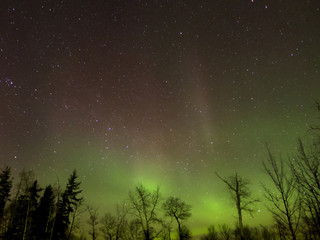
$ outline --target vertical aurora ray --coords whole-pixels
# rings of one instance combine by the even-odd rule
[[[163,198],[174,194],[193,206],[192,215],[188,224],[194,234],[203,233],[210,224],[235,223],[235,212],[228,192],[215,176],[216,170],[224,177],[237,172],[250,180],[254,195],[263,199],[260,182],[270,184],[262,171],[261,163],[266,157],[265,142],[269,142],[276,153],[291,156],[295,151],[297,137],[307,138],[307,128],[317,122],[317,114],[313,107],[319,96],[320,83],[319,76],[320,28],[319,1],[296,2],[288,5],[285,1],[265,3],[258,1],[173,1],[148,3],[131,1],[75,1],[63,2],[39,0],[36,4],[24,0],[17,2],[6,1],[0,8],[1,32],[0,45],[0,167],[11,165],[16,176],[23,168],[34,169],[42,187],[49,183],[63,186],[74,167],[79,172],[86,201],[99,207],[100,211],[114,211],[115,203],[128,199],[128,192],[140,183],[151,189],[159,184]],[[254,225],[271,223],[271,217],[262,203],[257,205],[253,219],[246,215],[244,223]]]

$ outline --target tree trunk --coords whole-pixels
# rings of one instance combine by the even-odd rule
[[[145,232],[145,240],[151,240],[150,237],[149,229],[148,228]]]
[[[238,212],[238,217],[240,232],[240,239],[243,240],[244,240],[243,226],[242,217],[241,200],[239,190],[239,182],[236,174],[236,192],[235,190],[236,194],[236,204]]]
[[[240,239],[243,240],[244,240],[243,226],[242,219],[242,213],[240,208],[238,205],[238,217],[240,232]]]
[[[24,226],[23,239],[24,240],[26,239],[27,226],[28,222],[29,210],[30,204],[30,200],[28,200],[27,210],[25,222]]]
[[[293,228],[292,224],[289,218],[289,228],[292,236],[292,240],[296,240],[296,236],[294,231]]]
[[[76,216],[76,210],[75,210],[73,215],[71,224],[69,233],[68,234],[68,238],[67,239],[69,240],[70,239],[73,228],[74,223]]]
[[[176,220],[178,224],[178,230],[179,236],[179,240],[182,240],[183,237],[181,231],[181,225],[178,218],[176,216]]]
[[[49,240],[52,240],[54,230],[56,219],[56,213],[55,213],[52,225],[51,227],[50,236]]]
[[[51,205],[49,208],[49,213],[47,219],[45,231],[45,235],[46,234],[48,233],[49,223],[51,219]]]
[[[93,225],[92,232],[92,239],[95,240],[96,240],[96,237],[95,228]]]

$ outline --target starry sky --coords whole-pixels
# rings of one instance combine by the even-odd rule
[[[193,233],[201,233],[212,223],[235,223],[236,215],[227,190],[214,173],[218,171],[224,177],[236,172],[249,179],[254,196],[262,197],[260,182],[268,181],[262,172],[262,161],[266,159],[265,141],[269,143],[274,151],[288,155],[294,152],[298,137],[305,137],[308,126],[316,121],[315,101],[319,100],[320,40],[320,2],[316,0],[184,0],[148,0],[94,0],[41,0],[29,1],[13,0],[0,2],[0,167],[10,165],[16,174],[24,168],[33,169],[42,185],[57,182],[64,183],[74,168],[79,172],[86,200],[98,206],[101,211],[111,211],[117,202],[128,198],[128,192],[139,182],[151,189],[159,184],[163,198],[174,194],[193,206],[192,217],[188,223]],[[261,202],[254,217],[245,216],[245,223],[270,223],[271,218]]]

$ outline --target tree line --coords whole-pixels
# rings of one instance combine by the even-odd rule
[[[261,200],[253,198],[249,186],[249,181],[236,173],[233,175],[225,178],[216,173],[217,177],[225,183],[230,192],[237,211],[238,219],[236,228],[232,231],[225,225],[221,226],[219,231],[213,225],[209,227],[207,235],[203,238],[204,240],[231,239],[233,238],[242,240],[255,239],[290,239],[294,240],[298,239],[315,240],[320,239],[320,131],[320,127],[314,126],[307,130],[311,137],[312,141],[306,144],[298,138],[297,151],[285,160],[281,155],[277,157],[273,154],[269,146],[266,144],[267,154],[266,160],[262,162],[264,172],[270,179],[272,187],[268,187],[265,183],[261,183],[264,193],[264,198],[268,202],[267,207],[274,219],[274,223],[271,228],[262,227],[259,232],[258,228],[252,229],[248,227],[244,227],[242,218],[243,210],[252,213],[254,203]],[[320,104],[317,102],[317,109],[320,113]]]
[[[24,170],[19,175],[19,180],[17,184],[15,193],[11,196],[11,191],[13,184],[13,180],[10,167],[5,167],[0,174],[0,233],[1,239],[65,239],[70,239],[75,217],[77,210],[82,203],[83,198],[79,196],[82,191],[80,188],[80,184],[76,170],[71,174],[63,192],[59,189],[56,189],[49,185],[42,189],[39,185],[37,180],[35,180],[33,172]],[[43,192],[41,196],[39,194]]]
[[[79,228],[78,219],[82,213],[87,212],[89,216],[87,223],[89,227],[88,235],[94,240],[100,235],[103,239],[112,240],[138,240],[142,239],[149,240],[160,238],[170,240],[172,235],[174,222],[177,226],[177,235],[179,239],[189,239],[191,236],[190,230],[183,224],[191,215],[191,206],[187,204],[179,198],[172,196],[168,197],[165,201],[161,202],[159,186],[155,191],[151,191],[142,185],[137,185],[134,190],[129,192],[129,201],[118,205],[115,216],[107,212],[103,217],[99,218],[98,209],[91,205],[85,204],[83,199],[77,172],[74,170],[70,176],[63,192],[59,187],[55,188],[49,185],[42,189],[34,178],[33,172],[23,170],[19,175],[19,180],[14,194],[12,195],[13,180],[10,167],[7,167],[1,170],[0,177],[0,239],[29,240],[29,239],[44,240],[57,240],[86,239],[84,232],[80,237],[75,234],[75,230]]]
[[[128,194],[128,200],[116,206],[116,214],[107,213],[101,217],[97,208],[91,205],[85,204],[76,169],[72,172],[63,190],[49,185],[42,189],[35,178],[33,172],[23,170],[19,175],[19,179],[13,192],[13,180],[10,167],[7,166],[0,171],[0,239],[29,240],[29,239],[42,240],[86,239],[85,234],[75,234],[75,230],[79,228],[78,219],[82,213],[87,212],[89,216],[87,220],[90,239],[123,240],[151,240],[155,239],[170,240],[175,236],[180,240],[187,240],[191,238],[191,233],[185,223],[191,216],[191,206],[175,196],[171,196],[164,200],[160,196],[160,190],[158,186],[153,192],[142,185],[138,185]],[[250,181],[236,173],[225,178],[216,172],[217,178],[222,181],[230,192],[238,218],[234,229],[227,225],[211,225],[208,229],[208,233],[202,236],[201,240],[247,240],[262,239],[266,240],[277,239],[283,240],[287,239],[298,240],[296,239],[316,240],[320,239],[320,140],[319,127],[311,127],[307,132],[312,136],[312,140],[307,144],[298,138],[297,151],[286,159],[274,155],[267,144],[266,149],[266,159],[261,162],[265,173],[269,178],[272,186],[262,183],[265,199],[270,204],[266,205],[273,217],[274,224],[267,227],[254,228],[246,226],[243,222],[243,213],[248,212],[252,215],[255,203],[261,201],[252,196],[250,189]],[[320,113],[320,105],[318,104],[318,110]]]

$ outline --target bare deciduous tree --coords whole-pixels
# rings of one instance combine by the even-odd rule
[[[208,233],[200,238],[202,239],[200,240],[218,240],[218,233],[215,226],[213,224],[209,226],[208,229]]]
[[[306,150],[302,141],[299,138],[298,145],[298,154],[292,159],[289,162],[290,167],[299,187],[300,194],[304,196],[303,201],[303,205],[305,213],[305,219],[310,230],[320,237],[320,143],[315,143],[310,147],[309,151]]]
[[[103,233],[105,240],[112,240],[116,237],[113,237],[116,235],[115,230],[116,221],[114,215],[113,217],[110,213],[106,213],[102,219],[101,220],[102,227],[101,225],[100,230]]]
[[[83,206],[83,199],[81,199],[75,206],[74,204],[74,209],[72,213],[71,214],[71,221],[68,233],[68,237],[67,238],[68,240],[71,239],[72,234],[74,230],[75,230],[77,226],[76,221],[78,217],[86,211],[86,210]]]
[[[157,217],[157,208],[159,204],[160,193],[159,192],[159,187],[153,192],[151,192],[141,185],[135,187],[135,192],[129,192],[129,198],[132,205],[132,213],[138,221],[141,227],[145,240],[151,240],[155,238],[160,232],[156,232],[155,225],[161,222]]]
[[[231,239],[232,232],[233,232],[231,228],[228,225],[224,224],[219,226],[219,231],[222,239],[227,240]]]
[[[236,205],[238,216],[238,220],[240,232],[240,236],[241,240],[244,240],[243,227],[242,212],[245,211],[251,213],[254,211],[249,207],[254,203],[260,201],[251,197],[251,193],[248,188],[249,182],[248,180],[241,177],[236,173],[234,176],[231,176],[227,178],[223,178],[217,173],[216,172],[217,177],[223,181],[231,192],[233,200],[234,200]]]
[[[128,239],[133,240],[139,240],[141,239],[140,235],[141,237],[141,229],[139,220],[135,219],[131,221],[130,221],[128,225]]]
[[[172,224],[172,218],[170,222],[162,221],[162,230],[161,237],[159,237],[163,240],[171,240]]]
[[[97,225],[99,224],[98,217],[98,209],[92,206],[88,205],[86,205],[86,210],[87,210],[89,214],[89,218],[87,222],[90,226],[89,234],[92,236],[92,240],[96,240],[97,238],[98,233],[97,232]]]
[[[120,205],[117,205],[117,214],[118,215],[114,216],[109,213],[105,214],[105,216],[101,219],[101,223],[102,225],[100,228],[100,230],[103,234],[106,240],[112,240],[127,239],[126,235],[127,235],[126,231],[128,226],[126,218],[126,216],[128,212],[128,208],[126,204],[127,203],[124,203]]]
[[[277,161],[271,152],[269,148],[267,148],[268,152],[268,158],[267,162],[263,162],[264,169],[266,173],[271,179],[276,190],[268,188],[263,183],[263,187],[265,191],[267,200],[273,204],[273,208],[268,208],[272,214],[278,226],[280,236],[281,235],[289,235],[295,240],[298,227],[301,215],[301,204],[299,196],[296,190],[295,179],[286,172],[283,159],[281,158]]]
[[[191,216],[191,206],[182,201],[178,198],[170,196],[163,205],[163,208],[167,216],[169,216],[175,219],[178,225],[178,231],[179,239],[182,240],[183,238],[183,236],[181,228],[181,224],[183,220],[185,220]]]

